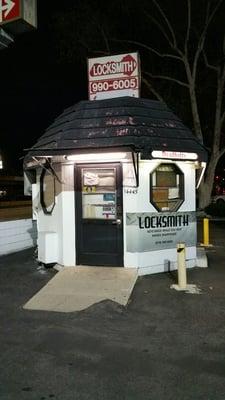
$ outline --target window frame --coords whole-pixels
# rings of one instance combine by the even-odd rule
[[[185,200],[185,189],[184,191],[185,183],[185,175],[184,173],[179,167],[176,163],[167,163],[163,161],[164,162],[159,163],[149,174],[149,180],[150,188],[149,192],[150,196],[149,200],[152,206],[159,212],[165,213],[172,212],[177,212]],[[165,165],[174,166],[177,171],[179,172],[179,176],[182,177],[181,181],[178,187],[179,189],[179,193],[180,197],[177,201],[175,206],[174,206],[173,210],[164,210],[160,209],[158,205],[153,201],[153,189],[154,191],[153,182],[153,175],[156,171],[161,165]],[[171,187],[167,186],[168,190]],[[168,198],[166,201],[168,202]]]
[[[50,211],[46,207],[45,201],[44,198],[44,189],[43,191],[44,184],[44,180],[46,173],[47,175],[48,170],[52,170],[50,169],[52,168],[46,167],[44,168],[43,168],[41,173],[40,180],[40,201],[43,212],[47,215],[51,215],[55,207],[56,202],[55,201],[56,190],[55,183],[55,178],[53,175],[53,182],[54,200]]]

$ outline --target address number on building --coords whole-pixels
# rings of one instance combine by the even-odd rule
[[[121,78],[117,80],[95,81],[90,83],[90,93],[94,93],[101,92],[116,90],[131,89],[137,89],[138,87],[138,79],[137,77],[134,77],[130,78]]]

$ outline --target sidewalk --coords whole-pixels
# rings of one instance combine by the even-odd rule
[[[128,306],[124,307],[110,301],[103,301],[84,311],[69,314],[26,310],[22,308],[26,301],[50,280],[56,271],[39,269],[32,256],[32,249],[0,258],[0,319],[1,323],[0,336],[1,352],[0,375],[0,400],[35,400],[39,399],[76,400],[172,400],[225,400],[225,298],[224,229],[225,223],[212,226],[216,246],[208,250],[209,268],[188,270],[188,282],[198,284],[202,290],[202,295],[194,295],[179,293],[170,289],[177,273],[153,275],[139,278]]]

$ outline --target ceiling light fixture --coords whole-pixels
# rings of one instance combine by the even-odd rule
[[[125,158],[127,154],[124,152],[113,152],[109,153],[95,153],[77,154],[65,156],[68,161],[107,161],[124,159]]]

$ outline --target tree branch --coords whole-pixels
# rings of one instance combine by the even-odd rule
[[[225,55],[225,34],[224,32],[223,45],[223,50],[222,48],[223,52],[224,57]]]
[[[170,22],[167,17],[163,10],[160,6],[157,0],[152,0],[152,1],[165,21],[168,28],[172,37],[173,42],[171,44],[171,40],[170,43],[171,47],[177,49],[177,43],[175,33]]]
[[[138,41],[132,40],[115,39],[111,39],[112,41],[119,42],[123,43],[121,42],[127,43],[134,44],[145,49],[161,58],[170,58],[178,60],[183,62],[182,57],[167,53],[162,53],[155,49],[145,44]]]
[[[217,83],[216,102],[215,119],[214,130],[213,145],[212,147],[213,153],[219,151],[221,138],[222,121],[224,116],[225,110],[223,113],[222,111],[223,93],[225,82],[225,65],[222,65],[224,66],[218,69],[217,78]]]
[[[219,160],[225,153],[225,147],[223,147],[220,151],[219,153],[218,160],[219,162]]]
[[[206,67],[210,69],[216,71],[214,72],[218,71],[218,69],[215,65],[209,64],[207,56],[205,50],[203,49],[202,51],[204,60],[205,62]]]
[[[218,0],[217,4],[216,5],[212,10],[210,14],[210,5],[208,1],[204,26],[201,34],[199,39],[197,49],[194,58],[192,73],[193,79],[195,84],[197,68],[197,66],[200,54],[203,48],[205,41],[208,29],[209,26],[216,12],[220,6],[223,0]]]
[[[185,53],[187,57],[188,54],[188,44],[190,35],[191,19],[191,5],[190,0],[187,0],[187,9],[188,13],[187,22],[187,27],[185,41]]]
[[[220,120],[221,126],[221,128],[225,120],[225,110],[222,115]]]
[[[195,83],[192,76],[190,64],[188,59],[189,58],[185,56],[184,60],[184,64],[186,72],[188,84],[189,93],[190,99],[190,103],[191,107],[194,130],[196,136],[203,144],[203,137],[199,112],[198,109],[198,105],[196,93],[196,88]]]
[[[209,15],[207,26],[208,24],[207,28],[208,27],[215,15],[215,14],[220,6],[223,2],[225,0],[218,0],[218,1],[211,13],[210,17]]]
[[[173,46],[173,45],[170,39],[162,25],[151,15],[147,12],[145,10],[145,13],[150,20],[154,23],[163,35],[167,41],[170,45],[172,48]]]
[[[142,76],[142,80],[141,78],[142,81],[146,86],[149,90],[149,91],[153,93],[158,100],[164,103],[165,103],[164,99],[163,98],[147,79]]]
[[[172,81],[180,85],[188,88],[189,86],[188,84],[172,77],[164,75],[155,75],[148,72],[146,72],[146,76],[147,75],[154,79],[160,79]]]
[[[92,50],[91,53],[95,54],[101,56],[99,55],[104,56],[108,56],[111,54],[105,51],[97,50]]]

